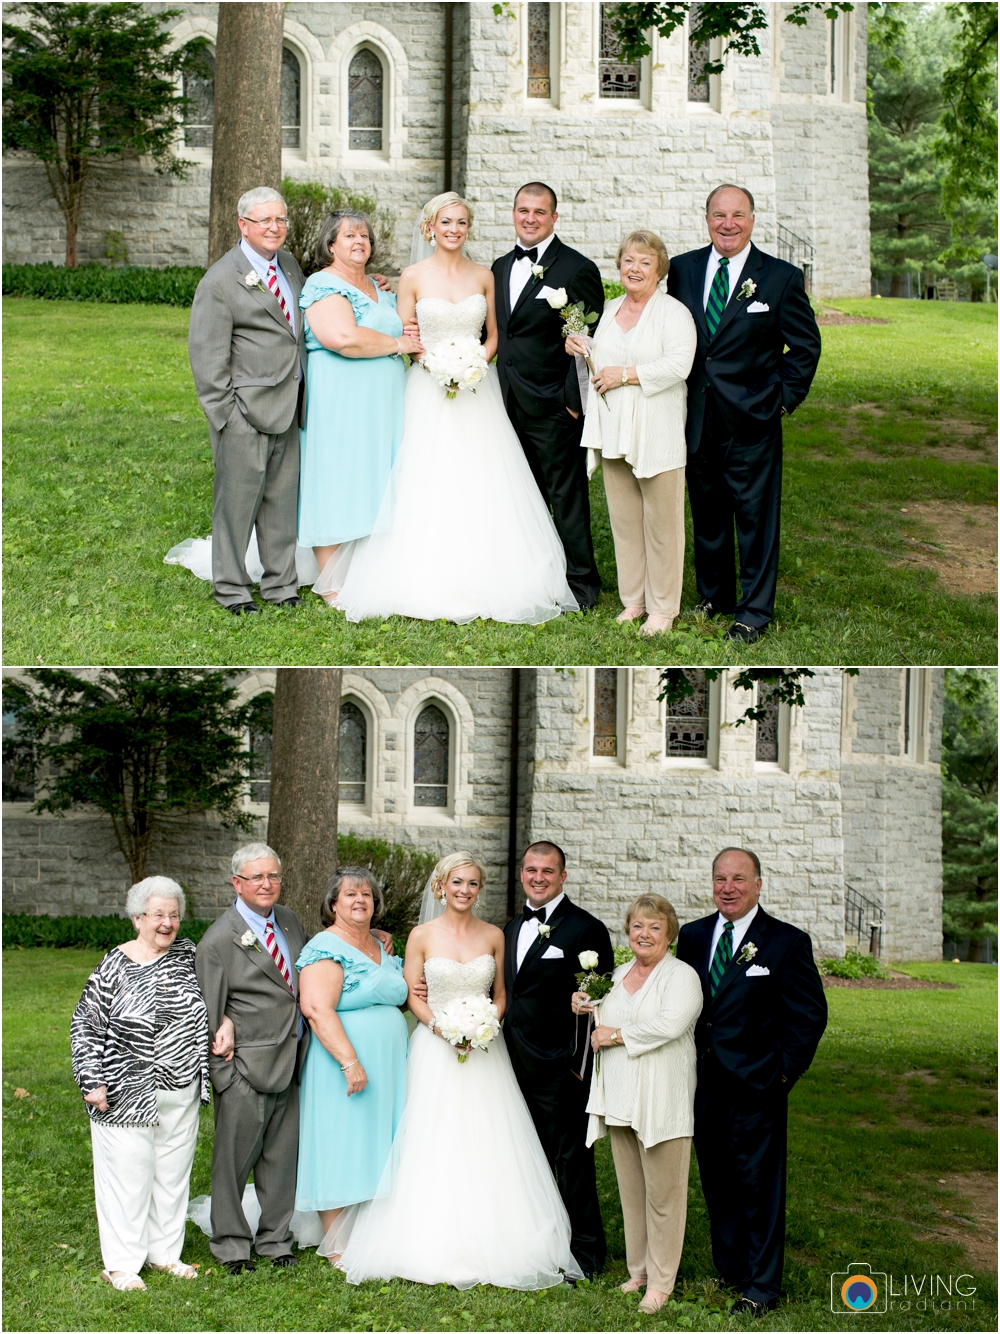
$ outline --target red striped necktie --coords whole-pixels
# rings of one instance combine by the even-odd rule
[[[272,920],[267,920],[265,927],[265,944],[275,964],[289,988],[294,992],[290,972],[276,940]]]
[[[291,316],[283,296],[278,285],[276,266],[272,261],[268,266],[267,285],[271,293],[277,300],[282,312],[290,326],[292,325]]]

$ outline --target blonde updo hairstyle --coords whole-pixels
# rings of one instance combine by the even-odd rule
[[[625,254],[632,249],[656,258],[658,269],[658,281],[667,276],[670,261],[663,241],[655,234],[649,231],[639,230],[631,233],[623,239],[617,253],[616,264],[619,271]]]
[[[446,856],[439,861],[432,872],[431,881],[431,892],[439,902],[445,902],[445,884],[452,872],[460,867],[467,866],[474,867],[478,872],[480,883],[480,893],[485,884],[486,878],[485,871],[481,863],[472,855],[463,851],[458,851]]]
[[[422,236],[426,242],[430,243],[432,238],[432,230],[441,211],[451,206],[460,205],[465,209],[468,215],[470,231],[474,218],[473,209],[460,195],[453,191],[448,191],[431,198],[424,206],[420,218],[419,229]]]

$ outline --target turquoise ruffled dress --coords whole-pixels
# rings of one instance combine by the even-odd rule
[[[313,1034],[308,1047],[300,1085],[299,1107],[300,1129],[296,1195],[297,1211],[333,1209],[374,1198],[406,1100],[407,1024],[399,1007],[408,997],[401,962],[382,951],[380,967],[331,932],[322,931],[307,943],[294,966],[299,970],[322,959],[335,959],[344,969],[344,986],[336,1011],[369,1079],[366,1088],[348,1098],[345,1078],[338,1063]]]
[[[305,343],[307,351],[307,413],[305,426],[300,432],[300,469],[298,511],[298,542],[306,547],[335,545],[371,534],[401,439],[405,369],[402,357],[348,358],[322,347],[305,321]],[[394,337],[401,337],[404,328],[395,308],[395,295],[379,290],[377,303],[334,274],[319,271],[306,279],[299,302],[302,311],[333,293],[349,299],[358,325]]]

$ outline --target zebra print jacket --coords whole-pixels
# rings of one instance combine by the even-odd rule
[[[111,950],[90,976],[72,1019],[70,1031],[74,1077],[84,1095],[103,1085],[107,1090],[108,1111],[102,1112],[85,1103],[90,1118],[104,1125],[133,1126],[158,1124],[156,1089],[183,1088],[199,1077],[201,1102],[209,1101],[208,1053],[209,1038],[207,1009],[194,971],[195,945],[190,939],[177,938],[162,959],[143,965],[132,963],[119,947]]]

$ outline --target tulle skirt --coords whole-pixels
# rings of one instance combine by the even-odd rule
[[[212,537],[187,538],[170,549],[164,557],[164,563],[184,566],[199,579],[211,582],[213,578],[212,567]],[[318,567],[312,549],[296,544],[297,586],[311,585],[318,576]],[[255,527],[252,532],[245,560],[246,571],[252,584],[258,584],[264,572],[259,553]]]
[[[376,1199],[351,1209],[319,1246],[319,1254],[338,1255],[349,1284],[396,1277],[427,1284],[446,1283],[462,1290],[483,1283],[511,1289],[535,1290],[561,1284],[564,1275],[583,1276],[571,1253],[569,1219],[517,1083],[501,1032],[486,1051],[474,1051],[460,1064],[455,1050],[421,1026],[412,1034],[407,1079],[407,1102]]]
[[[333,595],[350,622],[396,614],[422,619],[445,619],[461,624],[480,618],[509,623],[542,623],[578,606],[567,582],[565,556],[554,526],[506,412],[494,366],[474,392],[460,391],[453,400],[421,366],[413,365],[406,376],[403,439],[371,537],[343,545],[320,574],[313,590]]]

